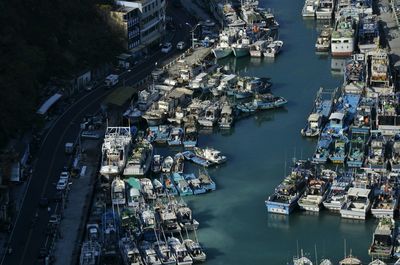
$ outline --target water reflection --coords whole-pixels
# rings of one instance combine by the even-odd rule
[[[344,72],[344,69],[347,58],[331,58],[331,72],[332,76],[343,76]]]
[[[284,229],[288,230],[290,227],[290,219],[288,215],[287,215],[269,213],[265,215],[268,217],[266,218],[268,227],[273,228]]]

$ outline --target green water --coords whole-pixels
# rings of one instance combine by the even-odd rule
[[[201,223],[198,235],[201,242],[207,249],[208,259],[207,264],[287,264],[296,253],[296,243],[314,258],[314,245],[317,246],[319,260],[323,255],[336,262],[344,257],[344,238],[347,242],[348,252],[351,247],[353,254],[365,262],[369,261],[368,250],[376,220],[371,218],[365,222],[342,220],[340,216],[323,211],[318,216],[296,211],[290,217],[267,214],[264,201],[282,179],[285,172],[285,160],[289,166],[295,152],[297,158],[311,158],[316,141],[302,138],[299,132],[305,122],[313,102],[316,92],[320,86],[331,88],[339,86],[342,82],[342,76],[331,76],[331,59],[326,56],[317,56],[314,51],[314,44],[318,33],[314,21],[304,21],[301,16],[303,1],[261,1],[261,6],[272,8],[281,26],[279,38],[284,41],[284,47],[281,54],[273,61],[251,58],[236,59],[232,58],[220,62],[230,66],[241,74],[264,77],[271,77],[273,82],[273,92],[286,98],[289,102],[283,110],[269,111],[237,122],[232,132],[201,135],[200,146],[212,146],[224,152],[229,159],[226,165],[210,170],[210,174],[216,179],[218,190],[210,194],[186,199],[194,211],[195,218]]]

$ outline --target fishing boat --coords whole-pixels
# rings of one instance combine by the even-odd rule
[[[143,232],[151,230],[149,231],[153,232],[156,224],[156,220],[155,215],[153,210],[149,208],[142,210],[139,215],[140,219],[141,227]]]
[[[154,102],[159,99],[160,95],[160,93],[158,89],[154,85],[150,85],[147,89],[142,90],[138,92],[138,98],[137,105],[139,110],[142,111],[146,111],[153,103]]]
[[[127,194],[127,200],[128,206],[134,208],[134,209],[138,209],[142,200],[141,193],[141,184],[139,180],[135,178],[131,177],[131,178],[126,179],[128,193]]]
[[[188,160],[194,163],[204,167],[208,167],[214,164],[210,161],[204,158],[198,156],[192,151],[188,151],[190,150],[182,152],[182,153],[186,160]]]
[[[204,159],[212,163],[213,164],[221,164],[226,162],[227,161],[227,157],[221,154],[221,152],[213,148],[206,148],[202,149],[198,147],[195,147],[194,149],[194,153],[199,157]]]
[[[163,160],[163,156],[156,154],[158,155],[154,155],[152,162],[151,169],[153,173],[159,173],[161,170],[161,168]]]
[[[225,102],[222,107],[220,118],[218,120],[218,124],[220,128],[227,129],[231,128],[233,124],[234,120],[234,116],[232,106],[227,102]]]
[[[232,54],[232,50],[231,45],[236,39],[237,32],[231,29],[229,30],[230,29],[222,31],[219,35],[219,42],[218,42],[216,47],[212,49],[212,53],[213,53],[216,59],[221,59],[227,57]]]
[[[371,211],[372,215],[377,218],[386,217],[394,218],[395,212],[398,207],[399,201],[399,191],[397,187],[398,185],[398,178],[397,174],[392,173],[387,177],[385,182],[381,184],[381,186],[379,190],[375,192],[376,195],[372,204]]]
[[[237,41],[237,42],[232,44],[231,46],[233,53],[235,56],[236,57],[243,57],[249,55],[250,49],[251,40],[246,35],[242,30],[243,33],[238,33],[241,34],[241,35]]]
[[[171,172],[172,167],[174,162],[173,158],[171,156],[167,156],[164,160],[161,167],[161,171],[165,173],[167,173]]]
[[[392,256],[394,248],[394,239],[395,223],[392,218],[381,218],[373,234],[372,242],[370,246],[368,251],[369,255],[373,258],[390,259]]]
[[[363,128],[351,127],[350,130],[350,144],[347,162],[348,167],[358,167],[358,168],[362,166],[365,158],[365,152],[367,148],[367,146],[366,146],[369,136],[369,129],[367,128]]]
[[[182,145],[182,142],[184,133],[182,128],[178,127],[174,127],[170,130],[170,134],[168,139],[167,142],[169,146],[177,146]]]
[[[183,144],[185,148],[192,148],[196,146],[197,144],[198,136],[198,132],[195,124],[187,124],[189,125],[185,125],[184,129]]]
[[[215,102],[215,103],[209,106],[205,111],[204,115],[202,116],[197,120],[200,125],[202,126],[209,127],[213,127],[216,123],[219,117],[221,110],[219,102]]]
[[[282,97],[275,96],[271,94],[265,94],[263,95],[257,94],[253,100],[252,102],[240,104],[236,107],[241,111],[245,113],[253,112],[259,110],[265,110],[279,108],[284,106],[287,102],[287,100]]]
[[[182,175],[178,173],[172,173],[170,177],[174,184],[174,185],[178,191],[178,192],[180,196],[184,196],[193,195],[193,192],[188,183]]]
[[[348,190],[346,197],[346,201],[342,207],[340,211],[341,216],[344,218],[365,220],[369,211],[371,207],[371,198],[372,194],[371,189],[367,188],[360,188],[353,187]]]
[[[360,52],[365,53],[377,49],[379,45],[380,41],[379,27],[378,23],[379,19],[376,15],[367,15],[362,17],[359,24],[358,33],[358,47],[360,51]]]
[[[136,246],[134,239],[129,237],[124,237],[120,239],[119,244],[121,255],[124,265],[142,265],[144,264],[140,256],[140,254],[139,250]]]
[[[332,147],[333,147],[329,155],[329,159],[332,163],[337,164],[344,164],[347,157],[347,148],[349,140],[348,139],[345,135],[340,135],[339,137],[335,137],[333,138]]]
[[[157,126],[151,126],[148,128],[147,135],[147,139],[149,142],[159,144],[163,144],[167,143],[170,133],[171,127],[167,125],[161,125]]]
[[[334,179],[328,190],[328,193],[326,198],[323,202],[323,206],[330,211],[332,211],[339,212],[342,207],[346,201],[346,197],[348,190],[350,187],[352,182],[352,178],[351,175],[345,174],[335,179]]]
[[[184,167],[184,162],[185,158],[184,157],[181,153],[177,153],[174,157],[174,162],[171,171],[174,173],[183,173]]]
[[[102,155],[100,172],[102,176],[106,178],[111,180],[111,178],[121,174],[126,164],[126,161],[128,156],[128,152],[132,144],[131,129],[130,127],[107,127],[105,134],[104,141],[102,145]]]
[[[183,203],[177,205],[179,206],[176,209],[176,213],[178,222],[182,229],[185,230],[192,231],[198,229],[199,223],[198,221],[197,221],[193,218],[191,209],[185,204],[181,204]]]
[[[319,138],[317,145],[316,150],[313,156],[312,161],[317,164],[326,163],[329,157],[329,153],[332,143],[332,137],[331,135],[326,133],[322,133]]]
[[[386,170],[385,165],[385,151],[386,143],[387,145],[386,139],[380,131],[372,130],[369,132],[371,133],[369,141],[369,145],[370,147],[367,158],[366,159],[366,163],[365,163],[367,167],[372,168],[376,170]]]
[[[188,184],[194,195],[203,194],[207,192],[207,191],[201,184],[201,183],[200,179],[195,176],[195,174],[191,173],[187,174],[185,174],[184,177]]]
[[[320,20],[332,19],[334,7],[334,1],[332,0],[320,0],[316,9],[316,17],[318,20],[322,19]]]
[[[152,144],[148,141],[143,138],[137,141],[136,145],[128,159],[126,166],[123,172],[123,176],[127,178],[135,176],[141,176],[146,175],[151,167],[151,162],[153,158],[153,148]]]
[[[333,57],[346,57],[351,56],[354,50],[355,38],[355,27],[354,29],[356,23],[354,19],[350,16],[351,17],[341,17],[337,20],[335,29],[332,33],[331,38],[331,53]]]
[[[156,196],[156,198],[166,197],[167,195],[166,191],[162,182],[156,178],[152,180],[153,190]]]
[[[141,187],[141,191],[143,195],[143,197],[147,200],[154,200],[156,199],[156,195],[154,191],[154,187],[152,182],[150,179],[146,178],[142,178],[140,179]]]
[[[266,207],[268,212],[289,215],[296,207],[299,199],[305,189],[306,183],[306,177],[309,177],[312,173],[308,170],[303,168],[302,164],[297,164],[292,170],[290,174],[278,185],[274,192],[265,202]]]
[[[168,244],[171,250],[171,251],[176,259],[178,265],[189,265],[193,264],[193,260],[190,256],[185,246],[177,238],[173,237],[169,237],[168,240]]]
[[[185,239],[183,242],[187,250],[193,261],[194,262],[205,262],[206,260],[206,255],[203,249],[199,243],[194,241],[190,239]]]
[[[158,218],[158,223],[163,231],[168,234],[176,233],[180,233],[181,232],[181,228],[178,223],[176,214],[172,206],[173,205],[167,205],[166,207],[164,206],[157,210]]]
[[[395,134],[391,142],[391,150],[390,165],[393,171],[397,171],[400,170],[400,134]]]
[[[118,177],[114,178],[114,179],[111,184],[111,196],[112,204],[115,205],[125,205],[126,203],[126,199],[125,182],[119,178]]]
[[[324,25],[316,41],[315,47],[317,52],[327,52],[330,50],[331,44],[331,40],[332,28],[328,25]],[[308,1],[312,1],[310,0],[305,0]]]
[[[159,108],[157,102],[154,102],[147,111],[143,113],[142,118],[145,119],[149,127],[150,126],[156,126],[160,125],[164,122],[166,118],[166,114],[164,110]]]
[[[216,189],[216,185],[214,181],[212,179],[208,172],[205,168],[201,169],[199,171],[198,179],[200,180],[200,184],[207,192],[211,191],[215,191]]]
[[[330,185],[330,184],[327,180],[323,179],[311,179],[307,185],[306,191],[305,192],[300,198],[298,202],[299,208],[307,211],[318,212],[319,212],[321,208],[322,204],[326,197],[328,193],[328,189]]]
[[[317,5],[315,0],[306,0],[303,7],[302,12],[303,19],[304,18],[314,18],[315,16],[316,9]]]
[[[263,56],[266,57],[272,58],[276,57],[276,56],[282,49],[283,45],[283,41],[277,40],[274,41],[270,43],[266,46],[265,50],[263,50]]]
[[[176,258],[172,255],[171,251],[168,246],[168,244],[162,241],[156,241],[153,246],[157,255],[159,259],[163,265],[175,265],[176,263]]]
[[[141,120],[143,112],[139,110],[136,106],[131,106],[123,113],[123,117],[127,119],[128,119],[131,124],[135,124],[139,122]]]
[[[96,241],[84,241],[82,244],[80,257],[79,261],[79,265],[96,265],[100,264],[101,250],[101,245]],[[140,264],[138,263],[131,263],[134,264]]]
[[[272,42],[269,40],[259,40],[250,45],[250,50],[249,50],[251,58],[252,57],[257,57],[259,58],[263,56],[263,50],[267,48],[268,44],[268,43]]]
[[[143,258],[144,263],[147,265],[160,265],[162,264],[161,261],[157,255],[151,243],[146,241],[142,241],[140,244],[139,248]]]
[[[162,174],[160,178],[161,183],[162,183],[167,194],[168,195],[177,196],[179,195],[178,191],[175,186],[173,182],[171,179],[168,174]]]
[[[393,92],[393,88],[390,65],[388,53],[386,50],[380,49],[376,49],[376,50],[369,52],[367,56],[367,70],[368,68],[367,75],[367,84],[377,92],[384,94],[389,94]]]

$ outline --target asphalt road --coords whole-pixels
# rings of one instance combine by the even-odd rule
[[[85,115],[94,113],[98,111],[103,100],[112,90],[107,90],[102,87],[100,87],[83,96],[67,109],[58,119],[50,129],[43,140],[29,185],[15,226],[11,234],[10,245],[12,249],[12,253],[5,256],[1,264],[13,265],[44,264],[43,261],[39,261],[38,257],[40,249],[45,243],[47,237],[45,233],[50,214],[46,209],[39,208],[39,202],[41,197],[54,198],[56,191],[55,184],[58,180],[59,175],[69,158],[64,152],[64,144],[67,142],[74,142],[78,135],[80,130],[79,126]],[[161,63],[162,61],[170,59],[180,53],[175,47],[177,42],[183,40],[189,41],[189,27],[184,25],[187,21],[193,25],[194,21],[190,19],[190,14],[174,7],[168,7],[167,12],[177,26],[173,40],[173,50],[168,54],[163,54],[159,51],[152,55],[143,62],[135,67],[132,71],[122,74],[120,81],[124,79],[126,85],[131,85],[142,79],[151,73],[156,62]],[[56,204],[51,201],[50,206],[53,212]]]

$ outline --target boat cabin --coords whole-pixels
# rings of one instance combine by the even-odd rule
[[[345,115],[344,113],[339,112],[335,112],[331,114],[329,118],[329,127],[334,128],[339,128],[339,129],[343,128],[343,122]]]

